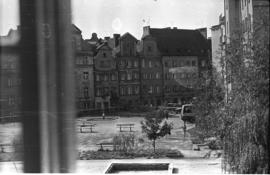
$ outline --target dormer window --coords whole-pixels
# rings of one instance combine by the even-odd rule
[[[147,49],[148,52],[151,52],[152,51],[152,47],[150,46],[148,46]]]

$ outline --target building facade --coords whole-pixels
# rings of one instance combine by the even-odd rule
[[[7,52],[3,49],[0,54],[0,76],[1,74],[0,81],[0,121],[16,121],[18,120],[20,116],[21,106],[21,95],[20,91],[21,87],[20,66],[19,61],[19,55],[16,54],[16,51],[12,52]],[[8,34],[7,36],[2,36],[0,37],[0,41],[1,45],[10,44],[15,44],[19,37],[19,29],[15,30],[11,29]]]
[[[108,46],[110,45],[106,42],[105,42],[97,47],[97,52],[94,58],[94,76],[95,98],[95,108],[98,109],[106,110],[110,109],[114,107],[117,107],[119,99],[118,88],[119,87],[118,80],[118,74],[116,62],[116,58],[113,55],[112,48]]]
[[[203,72],[207,71],[209,67],[207,66],[210,64],[209,55],[210,48],[207,40],[206,29],[192,30],[185,30],[174,28],[157,29],[146,26],[144,29],[143,39],[147,39],[148,43],[146,41],[144,48],[144,55],[149,54],[146,52],[153,50],[153,58],[155,58],[155,70],[153,70],[154,76],[156,82],[154,90],[159,95],[161,103],[178,103],[180,104],[190,102],[197,94],[198,81],[199,77],[203,76]],[[160,105],[158,102],[154,105]],[[142,71],[143,69],[143,63],[142,65]]]
[[[269,32],[269,28],[265,29],[263,24],[267,21],[269,21],[269,0],[224,0],[224,4],[225,10],[224,8],[225,20],[225,27],[226,45],[230,44],[232,39],[240,39],[243,43],[243,53],[251,54],[252,42],[252,37],[256,35],[257,36],[264,37],[263,32]],[[231,78],[230,73],[230,67],[226,63],[225,59],[225,73],[226,79],[225,83],[226,93],[226,98],[233,88],[232,76]]]
[[[143,36],[141,40],[139,49],[140,57],[141,73],[140,71],[141,77],[141,85],[140,94],[141,104],[145,105],[154,106],[158,106],[163,104],[163,81],[162,77],[163,73],[162,66],[162,58],[157,46],[156,40],[155,39],[149,32],[150,27],[149,26],[147,27],[149,28],[145,27],[144,28]]]
[[[81,30],[77,27],[74,25],[72,26],[73,32],[73,37],[72,37],[74,53],[75,72],[75,76],[76,104],[78,113],[87,112],[94,108],[95,101],[94,90],[94,63],[93,59],[94,59],[95,46],[92,45],[88,43],[82,39]]]
[[[129,33],[125,34],[119,38],[119,45],[117,45],[117,49],[116,57],[118,69],[119,92],[119,105],[123,106],[124,107],[129,107],[137,105],[141,104],[140,103],[140,72],[139,57],[137,51],[137,39]]]

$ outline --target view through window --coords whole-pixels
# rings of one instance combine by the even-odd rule
[[[263,67],[262,62],[269,62],[269,42],[263,39],[269,37],[269,1],[195,0],[74,0],[70,1],[52,0],[34,2],[33,0],[0,0],[0,58],[1,63],[0,120],[0,172],[42,172],[109,173],[143,173],[148,172],[165,174],[212,173],[219,174],[227,172],[236,173],[269,173],[267,139],[258,139],[259,135],[267,136],[269,112],[269,101],[261,96],[269,96],[269,74],[265,75],[270,67]],[[261,86],[246,83],[251,79]],[[260,126],[261,130],[251,130]],[[242,163],[248,160],[250,164]]]

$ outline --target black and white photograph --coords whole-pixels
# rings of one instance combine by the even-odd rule
[[[270,174],[269,159],[269,63],[269,0],[0,0],[0,174],[35,173],[114,174],[183,174]]]

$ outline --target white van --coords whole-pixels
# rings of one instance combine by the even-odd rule
[[[190,104],[184,104],[186,105],[182,105],[181,114],[181,118],[183,121],[187,121],[193,123],[195,122],[195,116],[194,109],[194,105]]]

